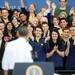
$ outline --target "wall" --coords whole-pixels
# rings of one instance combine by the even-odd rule
[[[36,11],[38,11],[42,8],[41,7],[46,5],[45,0],[24,0],[25,3],[27,7],[28,7],[31,2],[35,4],[36,6]],[[20,9],[20,0],[8,0],[9,4],[11,8],[16,8]],[[75,0],[67,0],[67,7],[73,7],[71,6],[75,7]],[[58,5],[59,1],[58,3],[59,0],[51,0],[51,2],[55,2],[57,5],[58,7],[59,3]],[[3,1],[5,0],[0,0],[0,7],[2,7],[4,3]]]

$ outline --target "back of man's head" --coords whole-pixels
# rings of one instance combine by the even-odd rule
[[[28,33],[28,26],[26,25],[22,26],[21,25],[18,29],[19,35],[23,37],[27,35]]]

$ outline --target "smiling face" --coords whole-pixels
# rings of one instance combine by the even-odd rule
[[[30,25],[28,25],[28,32],[31,33],[33,32],[33,27]]]
[[[43,12],[43,15],[46,10],[46,8],[44,7],[42,7],[41,10],[42,14]]]
[[[75,36],[75,27],[70,27],[70,32],[71,36]]]
[[[53,19],[53,23],[54,25],[58,25],[59,23],[59,22],[58,18],[54,17]]]
[[[36,38],[37,37],[41,37],[42,33],[42,29],[37,27],[34,32]]]
[[[62,19],[60,22],[61,29],[62,28],[68,27],[67,26],[68,22],[67,24],[66,20]]]
[[[60,0],[59,4],[60,2],[60,7],[62,7],[62,8],[66,6],[66,0]]]
[[[20,21],[26,21],[27,17],[25,14],[20,14]]]
[[[35,17],[31,20],[33,21],[31,22],[33,26],[34,27],[38,26],[38,23],[39,21],[37,17]]]
[[[18,23],[18,20],[14,17],[13,16],[12,22],[15,27]]]
[[[0,30],[4,31],[4,27],[5,27],[4,23],[0,23]]]
[[[69,29],[65,29],[63,33],[63,34],[65,38],[70,38],[68,37],[70,36]]]
[[[7,28],[10,32],[11,31],[13,27],[11,23],[8,23]]]
[[[52,40],[57,40],[58,38],[58,33],[54,31],[53,31],[51,36],[52,38]]]
[[[13,17],[19,18],[19,13],[16,9],[13,13]]]
[[[2,17],[3,19],[7,19],[9,14],[8,11],[9,10],[3,9],[2,12]]]
[[[42,26],[43,32],[46,32],[47,33],[49,28],[48,25],[49,24],[43,24]]]

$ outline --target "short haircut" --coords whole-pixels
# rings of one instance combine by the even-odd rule
[[[1,12],[1,14],[3,10],[6,10],[8,13],[8,9],[6,8],[2,8]]]
[[[17,9],[13,9],[13,14],[15,11],[19,12],[19,10]]]
[[[64,21],[68,22],[67,18],[61,18],[60,21],[62,20],[66,20]]]
[[[55,18],[58,20],[60,20],[60,17],[56,16],[53,16],[53,20]]]
[[[65,27],[63,30],[63,31],[68,30],[69,30],[69,27]]]
[[[48,26],[48,23],[46,22],[42,22],[42,26],[43,24],[47,24]]]
[[[19,16],[23,14],[26,16],[28,15],[23,12],[20,12]]]
[[[28,33],[28,26],[26,25],[22,25],[24,26],[20,26],[18,29],[19,35],[22,36],[22,37],[27,35]]]
[[[41,29],[42,33],[43,31],[41,25],[37,26],[34,28],[34,30],[35,32],[37,28]]]
[[[75,26],[70,26],[69,30],[71,28],[75,28]]]
[[[58,1],[61,2],[61,0]],[[67,2],[67,0],[64,1]]]

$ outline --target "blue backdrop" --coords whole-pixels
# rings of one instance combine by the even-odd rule
[[[40,10],[42,6],[46,6],[46,4],[45,0],[24,0],[27,7],[28,7],[31,2],[35,4],[36,6],[36,10],[39,11]],[[16,8],[20,9],[20,0],[8,0],[9,4],[11,8]],[[75,7],[75,0],[67,0],[67,7],[73,7],[71,6]],[[58,3],[59,0],[51,0],[51,2],[55,2],[57,5],[58,7],[59,3],[58,5],[59,1]],[[5,0],[0,0],[0,7],[2,7],[4,3],[3,1]]]

